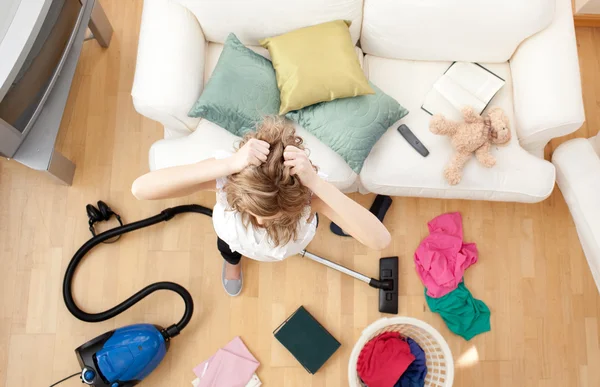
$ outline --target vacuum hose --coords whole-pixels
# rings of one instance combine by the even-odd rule
[[[176,336],[185,328],[191,319],[194,307],[191,295],[184,287],[172,282],[158,282],[147,286],[119,304],[103,312],[95,313],[87,313],[80,309],[73,298],[72,291],[72,281],[77,267],[85,255],[98,244],[120,235],[172,219],[176,215],[188,212],[193,212],[212,216],[212,210],[196,204],[189,204],[166,209],[159,214],[133,223],[123,225],[106,231],[88,240],[75,254],[71,260],[66,271],[63,286],[63,297],[68,310],[78,319],[87,322],[101,322],[119,315],[152,293],[159,290],[170,290],[180,295],[185,304],[184,314],[180,321],[163,330],[162,333],[167,341]]]

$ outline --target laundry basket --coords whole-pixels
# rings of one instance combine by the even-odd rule
[[[385,332],[398,332],[403,336],[412,338],[423,350],[426,356],[427,372],[425,383],[425,387],[451,387],[453,383],[454,373],[454,365],[451,352],[446,342],[439,332],[428,324],[415,318],[405,317],[396,317],[392,318],[383,318],[376,321],[365,329],[352,351],[348,367],[349,387],[365,387],[358,375],[357,370],[357,363],[360,352],[366,343],[378,335]]]

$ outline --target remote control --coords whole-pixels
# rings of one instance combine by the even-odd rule
[[[424,157],[429,156],[429,151],[406,125],[403,124],[398,127],[398,131],[413,148],[420,154]]]

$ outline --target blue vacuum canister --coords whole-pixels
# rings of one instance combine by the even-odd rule
[[[165,340],[160,327],[149,324],[136,324],[113,330],[91,340],[75,350],[79,363],[82,369],[81,378],[84,383],[89,385],[107,387],[127,387],[136,385],[154,370],[163,359],[169,347],[169,341]]]

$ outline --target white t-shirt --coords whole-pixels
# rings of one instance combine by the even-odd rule
[[[317,216],[311,218],[311,207],[307,205],[298,224],[297,239],[284,245],[274,246],[265,229],[252,227],[252,224],[244,226],[240,212],[229,209],[226,194],[223,190],[227,177],[217,179],[216,190],[216,201],[212,218],[215,231],[219,238],[226,242],[232,251],[236,251],[249,258],[261,261],[280,261],[290,256],[301,253],[312,240],[316,232],[317,224]],[[232,155],[227,152],[219,152],[215,154],[215,158],[222,159]]]

